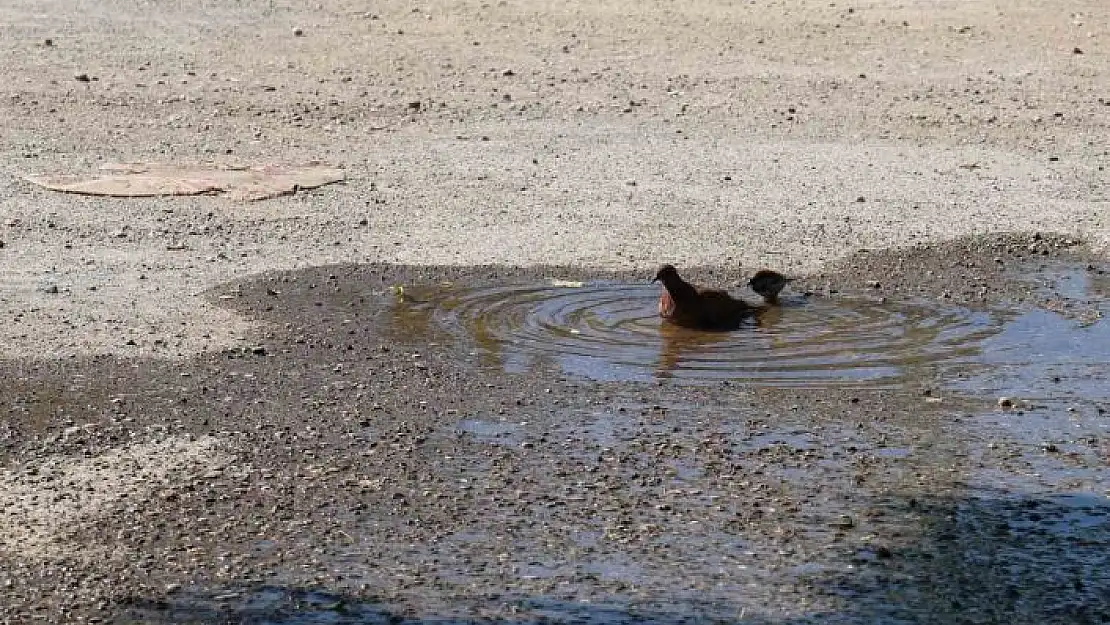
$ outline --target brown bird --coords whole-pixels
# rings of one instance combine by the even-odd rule
[[[755,314],[759,309],[733,297],[721,290],[698,288],[685,281],[678,273],[674,266],[668,264],[661,267],[652,281],[662,282],[664,289],[659,301],[659,313],[662,318],[679,326],[702,330],[730,330],[738,328],[744,320]]]
[[[764,298],[767,303],[774,304],[778,302],[778,295],[787,284],[795,279],[789,278],[775,271],[763,269],[755,273],[748,282],[748,286],[755,292]]]

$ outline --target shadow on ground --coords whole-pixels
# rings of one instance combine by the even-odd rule
[[[272,623],[276,625],[354,624],[547,623],[587,623],[596,625],[706,623],[780,624],[823,623],[934,623],[1093,624],[1110,622],[1110,499],[1086,493],[1017,497],[999,493],[997,497],[977,496],[955,501],[906,498],[883,502],[885,509],[902,508],[902,519],[872,519],[875,531],[865,542],[827,562],[803,565],[784,583],[827,599],[830,609],[799,615],[779,615],[745,607],[741,596],[734,602],[716,596],[645,600],[616,595],[584,601],[511,594],[449,599],[438,614],[398,608],[356,596],[270,586],[256,588],[230,587],[176,593],[168,599],[131,598],[120,622],[181,623]],[[898,547],[899,531],[885,531],[885,525],[900,526],[906,519],[921,530],[920,541]]]

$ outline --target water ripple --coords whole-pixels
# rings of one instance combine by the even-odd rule
[[[801,386],[893,382],[914,374],[917,369],[943,362],[961,361],[978,353],[982,341],[1002,330],[1003,316],[927,300],[894,303],[870,297],[798,297],[763,311],[738,330],[730,332],[699,332],[663,324],[657,314],[658,286],[605,282],[464,288],[449,286],[416,295],[438,324],[475,341],[481,351],[496,358],[507,371],[519,371],[544,363],[556,363],[565,373],[598,380],[649,380],[666,377],[695,382],[729,380],[774,386]]]

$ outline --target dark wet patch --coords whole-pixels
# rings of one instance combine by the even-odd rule
[[[853,607],[843,613],[825,615],[836,622],[858,623],[943,622],[1040,623],[1065,624],[1105,622],[1110,615],[1110,576],[1105,572],[1109,564],[1110,500],[1092,495],[1015,496],[997,493],[958,500],[915,498],[904,501],[906,514],[927,529],[921,540],[904,547],[882,542],[864,542],[853,555],[850,570],[819,570],[806,577],[821,592],[843,598]],[[876,530],[878,535],[890,535],[891,527]]]
[[[991,302],[949,296],[925,297],[898,289],[847,290],[831,287],[787,296],[781,306],[767,307],[740,330],[724,333],[697,332],[661,323],[655,312],[658,287],[609,275],[585,281],[582,272],[549,268],[526,270],[452,269],[426,281],[387,267],[341,267],[273,277],[265,282],[270,301],[246,305],[248,311],[266,316],[291,303],[300,310],[283,311],[298,343],[316,344],[312,326],[331,327],[330,334],[377,335],[382,351],[401,344],[452,350],[460,367],[492,369],[512,374],[545,373],[593,381],[727,383],[785,388],[840,387],[900,388],[939,378],[947,379],[950,391],[981,396],[1018,395],[1034,399],[1068,395],[1099,400],[1110,341],[1104,314],[1108,304],[1095,265],[1041,262],[1001,263],[989,283]],[[415,364],[420,365],[419,350],[412,351]]]
[[[1097,498],[1105,497],[1106,433],[1097,402],[1078,403],[1076,413],[1048,400],[998,412],[994,395],[974,396],[950,387],[944,367],[920,367],[893,386],[869,382],[856,387],[599,381],[568,373],[557,358],[537,358],[516,372],[506,372],[500,352],[487,350],[458,313],[421,299],[421,293],[510,285],[549,288],[549,277],[631,286],[638,277],[558,268],[417,268],[381,266],[326,267],[263,276],[218,290],[227,304],[264,322],[260,334],[240,347],[180,362],[103,358],[58,362],[1,363],[0,405],[13,407],[0,437],[3,465],[45,489],[38,500],[63,505],[67,488],[33,472],[43,463],[94,457],[109,450],[166,437],[213,436],[235,466],[156,484],[143,500],[110,500],[92,516],[68,517],[65,545],[112,545],[119,558],[56,557],[43,565],[0,554],[10,586],[4,597],[14,619],[74,620],[92,615],[129,622],[452,622],[706,622],[929,622],[935,613],[954,623],[974,609],[988,622],[1068,622],[1058,605],[1087,606],[1079,617],[1097,617],[1110,580],[1094,566],[1107,538]],[[1005,321],[1042,307],[1051,294],[1033,280],[1039,263],[1023,274],[1011,266],[994,273],[985,299],[936,296],[905,281],[860,291],[856,273],[803,280],[786,313],[886,297],[889,307],[939,298],[924,310],[963,310]],[[998,603],[998,597],[1078,571],[1086,578],[1049,596],[1034,586],[1027,602]],[[1079,510],[1039,517],[1025,514],[1026,502]],[[935,249],[910,260],[938,264],[965,257]],[[971,354],[953,358],[964,376],[977,374]],[[991,570],[1011,559],[1024,563],[1003,580]],[[691,272],[701,282],[724,285],[726,273]],[[1004,521],[1015,533],[999,537],[988,531]],[[1063,507],[1057,496],[1097,499]]]

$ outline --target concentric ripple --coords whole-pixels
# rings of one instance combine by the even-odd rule
[[[984,339],[1002,330],[1002,313],[984,313],[928,301],[894,303],[860,297],[800,298],[765,310],[740,329],[725,333],[692,331],[661,322],[657,314],[658,286],[609,283],[557,283],[470,289],[451,287],[419,294],[438,324],[471,338],[485,355],[510,372],[553,363],[568,374],[599,380],[649,380],[668,377],[688,381],[734,381],[777,386],[798,386],[873,383],[914,376],[916,370],[945,362],[961,362],[976,354]]]

